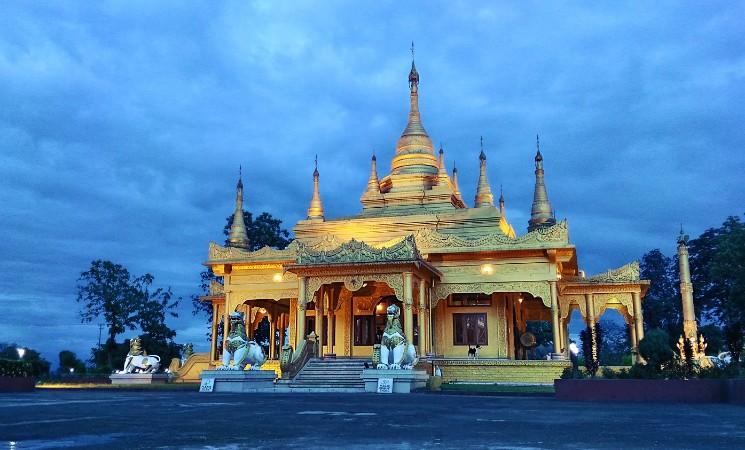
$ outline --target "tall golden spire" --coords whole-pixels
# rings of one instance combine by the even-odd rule
[[[493,198],[487,177],[486,168],[486,156],[483,150],[483,137],[481,137],[481,151],[479,156],[480,164],[480,171],[475,200],[475,207],[481,207],[494,206]]]
[[[459,189],[458,180],[458,171],[454,162],[453,166],[452,175],[452,181],[454,194],[457,199],[462,203],[464,203],[463,200],[461,193]]]
[[[414,58],[414,47],[412,41],[412,64],[408,78],[410,90],[410,108],[407,125],[397,143],[396,152],[391,164],[393,174],[407,174],[419,180],[413,183],[409,180],[406,185],[427,184],[426,177],[431,176],[436,176],[439,168],[431,140],[422,124],[419,109],[418,96],[419,74],[416,68]],[[421,190],[421,186],[412,188],[412,190]]]
[[[250,243],[248,238],[243,215],[243,194],[242,169],[239,165],[239,179],[236,188],[236,197],[234,214],[227,242],[227,246],[248,249],[250,248]]]
[[[548,197],[544,179],[543,158],[540,151],[539,136],[536,134],[536,144],[537,152],[535,158],[535,186],[533,204],[532,202],[531,216],[528,227],[528,231],[532,231],[538,228],[554,225],[556,222]]]
[[[319,192],[319,174],[317,162],[317,156],[316,154],[315,163],[315,168],[313,174],[313,193],[310,205],[308,209],[307,215],[308,219],[317,219],[324,220],[324,211]]]

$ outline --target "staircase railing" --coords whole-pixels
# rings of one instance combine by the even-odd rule
[[[284,364],[281,365],[282,379],[294,379],[300,371],[308,362],[311,358],[317,355],[318,351],[318,343],[317,339],[308,339],[301,347],[299,352],[282,357]],[[289,348],[289,352],[293,352],[290,346]]]

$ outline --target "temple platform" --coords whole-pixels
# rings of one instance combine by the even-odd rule
[[[361,376],[365,385],[365,392],[378,392],[378,387],[379,379],[387,379],[392,380],[392,393],[408,393],[426,388],[427,383],[429,376],[426,372],[417,370],[388,370],[364,369]]]
[[[133,373],[129,374],[113,374],[109,377],[113,385],[135,385],[158,384],[166,384],[169,380],[169,375],[162,373]]]
[[[521,360],[499,359],[443,358],[435,358],[430,361],[435,368],[439,368],[442,373],[442,383],[465,382],[480,382],[520,384],[553,384],[554,380],[559,378],[564,369],[572,366],[568,360]]]
[[[276,375],[273,370],[205,370],[199,375],[203,385],[207,384],[210,388],[202,390],[204,392],[274,392],[274,382]]]

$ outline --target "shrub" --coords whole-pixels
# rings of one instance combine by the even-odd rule
[[[28,377],[34,375],[32,365],[25,361],[17,360],[0,359],[0,376],[5,377]]]
[[[647,365],[659,371],[660,371],[673,360],[675,354],[669,345],[669,337],[667,333],[658,328],[649,331],[639,343],[638,347],[640,355],[647,361]]]

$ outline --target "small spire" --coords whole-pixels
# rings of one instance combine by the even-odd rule
[[[554,225],[556,222],[555,216],[549,201],[545,184],[543,165],[543,158],[540,150],[538,134],[536,137],[536,142],[537,152],[535,158],[535,185],[534,196],[528,228],[528,232],[539,228]]]
[[[313,193],[310,205],[307,214],[308,219],[324,219],[324,212],[322,203],[320,198],[319,189],[319,176],[317,154],[315,157],[315,168],[313,174]]]
[[[250,245],[243,216],[243,194],[242,171],[242,167],[239,165],[239,176],[236,188],[236,199],[234,212],[229,234],[226,244],[227,246],[245,249],[249,249]]]
[[[500,189],[499,206],[501,218],[506,216],[505,201],[503,194],[503,187],[500,183]]]
[[[373,197],[382,197],[380,190],[380,185],[377,173],[377,160],[374,151],[371,158],[371,170],[367,185],[366,191],[363,195],[363,199]]]
[[[455,197],[463,203],[463,201],[461,193],[459,189],[458,178],[458,171],[454,161],[453,166],[452,175],[452,179],[453,189]]]
[[[450,181],[445,164],[444,159],[444,151],[440,143],[438,162],[438,185],[444,185]]]
[[[475,201],[475,207],[479,207],[494,206],[493,199],[487,176],[486,165],[486,156],[483,147],[483,135],[480,140],[481,149],[479,157],[480,163],[480,170]]]

